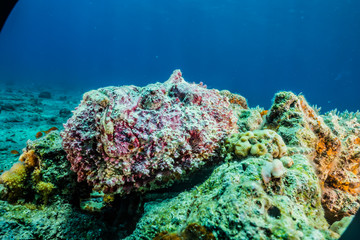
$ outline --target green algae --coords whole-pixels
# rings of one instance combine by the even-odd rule
[[[274,180],[266,186],[261,179],[261,168],[267,161],[264,157],[256,158],[252,157],[239,162],[231,162],[223,164],[215,169],[212,174],[206,181],[190,191],[183,192],[176,197],[159,203],[155,202],[146,204],[144,216],[140,220],[134,233],[125,239],[152,239],[157,233],[165,231],[170,232],[181,232],[189,223],[196,222],[211,230],[217,239],[300,239],[304,238],[325,239],[335,239],[339,236],[328,229],[329,225],[325,220],[321,202],[320,187],[315,173],[305,156],[297,155],[294,160],[294,165],[287,170],[287,174],[283,178]]]

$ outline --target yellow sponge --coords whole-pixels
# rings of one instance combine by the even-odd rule
[[[34,150],[29,150],[21,155],[19,159],[22,163],[23,161],[27,167],[34,167],[38,165],[38,159],[36,155]]]
[[[23,163],[19,162],[13,165],[10,170],[3,173],[0,177],[0,183],[2,183],[8,187],[11,191],[10,190],[11,194],[10,193],[8,197],[9,201],[12,201],[19,197],[22,193],[22,189],[23,190],[25,186],[25,182],[27,175],[26,167]]]

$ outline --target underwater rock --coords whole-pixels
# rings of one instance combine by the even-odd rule
[[[62,142],[59,131],[51,131],[45,136],[33,141],[29,140],[23,154],[19,157],[19,161],[8,171],[4,172],[0,177],[0,239],[104,239],[103,235],[106,229],[106,223],[94,216],[80,212],[76,207],[82,195],[85,196],[89,194],[91,189],[83,184],[77,183],[76,178],[76,174],[70,170],[70,164],[66,158],[66,154],[62,148],[61,142]]]
[[[40,92],[38,96],[39,98],[50,99],[52,98],[52,96],[50,92],[44,91],[42,92]]]
[[[126,240],[145,239],[153,239],[163,232],[174,233],[181,233],[190,223],[195,223],[204,227],[217,239],[335,239],[340,236],[329,229],[329,225],[325,219],[321,203],[321,190],[317,175],[305,155],[294,155],[294,165],[287,169],[286,175],[281,178],[273,180],[266,185],[262,182],[261,169],[270,160],[265,155],[260,157],[250,157],[240,162],[233,162],[225,163],[215,169],[210,177],[203,183],[192,190],[184,192],[173,198],[160,202],[150,202],[145,205],[145,212],[132,235],[128,236]]]
[[[233,108],[246,108],[245,99],[237,95],[231,95],[234,100],[230,102],[227,94],[222,94],[216,89],[208,89],[202,84],[189,84],[183,79],[180,70],[175,70],[167,82],[153,84],[143,87],[128,86],[103,88],[85,93],[82,101],[65,125],[62,134],[64,149],[71,164],[71,169],[76,172],[79,181],[85,180],[97,190],[125,194],[135,191],[141,192],[162,187],[201,167],[217,155],[216,151],[221,140],[228,135],[236,131],[237,118],[234,113]]]
[[[324,118],[325,123],[330,127],[332,131],[341,141],[341,148],[337,157],[336,165],[329,174],[325,182],[325,187],[324,191],[323,204],[327,215],[330,221],[337,221],[341,219],[345,216],[350,216],[356,213],[360,206],[360,201],[359,197],[360,189],[360,178],[359,174],[360,156],[360,115],[347,114],[347,113],[337,115],[333,112],[329,112]]]
[[[70,164],[66,158],[66,154],[63,149],[61,144],[62,140],[59,131],[51,131],[44,137],[31,141],[29,140],[23,154],[19,158],[19,162],[15,163],[9,171],[5,171],[0,177],[0,185],[2,185],[2,189],[0,192],[1,199],[11,202],[29,202],[46,205],[50,201],[55,201],[56,198],[60,197],[65,201],[71,202],[75,195],[79,195],[79,192],[87,190],[90,191],[90,189],[83,185],[79,185],[76,180],[76,175],[70,169]]]
[[[71,111],[70,110],[66,108],[62,108],[61,110],[60,108],[59,115],[59,116],[64,118],[72,116],[71,115]]]
[[[12,104],[6,103],[4,103],[0,105],[0,109],[4,111],[15,111],[15,106]]]
[[[360,160],[360,124],[356,115],[346,114],[339,116],[331,112],[322,118],[307,102],[303,96],[297,96],[290,92],[280,92],[275,95],[274,102],[266,117],[266,121],[263,127],[275,130],[284,140],[289,150],[289,154],[301,153],[305,154],[314,165],[321,185],[323,189],[322,193],[322,202],[329,224],[340,220],[345,216],[354,215],[359,208],[360,204],[359,196],[360,184],[359,168]]]
[[[14,205],[8,203],[8,202],[0,200],[0,239],[42,239],[46,240],[59,239],[104,239],[103,235],[106,228],[105,223],[99,220],[94,216],[82,213],[76,210],[71,204],[60,201],[48,207],[43,207],[32,204]]]
[[[360,206],[359,194],[360,184],[359,172],[360,158],[360,113],[339,113],[335,111],[322,115],[308,104],[303,96],[298,96],[290,92],[277,92],[270,110],[248,107],[244,97],[225,91],[209,90],[202,84],[188,84],[177,69],[166,83],[151,84],[145,87],[128,86],[103,88],[85,93],[82,101],[66,124],[61,136],[56,127],[45,125],[33,130],[32,137],[37,139],[33,141],[29,140],[18,162],[0,175],[0,238],[13,239],[157,239],[338,239]],[[45,115],[38,120],[43,123],[53,117],[57,121],[61,108],[70,109],[70,105],[52,106],[54,100],[42,100]],[[13,148],[15,133],[6,134],[6,142],[0,138],[1,150],[15,159]],[[33,117],[37,106],[29,105],[29,113],[21,113],[26,123]],[[6,111],[2,111],[2,120],[11,115]],[[16,128],[16,135],[27,135],[20,129]],[[168,188],[174,180],[183,180]]]
[[[260,129],[263,122],[263,120],[260,112],[252,109],[243,109],[238,111],[238,120],[237,124],[239,129],[239,132],[254,131],[252,130]]]
[[[9,116],[4,119],[3,120],[4,123],[11,123],[9,124],[16,123],[20,123],[24,122],[24,118],[22,116],[15,114],[11,113],[13,114],[9,114],[7,115]]]
[[[203,226],[200,225],[196,223],[191,223],[180,233],[174,233],[162,232],[156,235],[154,239],[152,240],[167,240],[171,239],[176,240],[193,240],[197,239],[202,240],[214,240],[216,239],[212,233]]]

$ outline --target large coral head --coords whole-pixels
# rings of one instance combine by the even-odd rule
[[[202,84],[189,84],[183,78],[180,70],[175,70],[167,82],[152,84],[145,87],[128,86],[103,88],[85,93],[82,101],[65,125],[62,134],[64,148],[71,163],[73,171],[77,172],[78,180],[86,180],[97,189],[123,194],[133,191],[143,191],[160,187],[183,175],[195,170],[215,156],[219,142],[230,133],[235,131],[237,118],[230,107],[229,98],[216,90],[208,89]]]

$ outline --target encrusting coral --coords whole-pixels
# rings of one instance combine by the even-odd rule
[[[275,158],[279,158],[286,154],[287,148],[284,142],[280,136],[275,132],[271,130],[255,130],[253,131],[248,131],[244,133],[237,133],[226,139],[225,144],[225,153],[227,153],[226,160],[233,158],[235,154],[235,156],[240,158],[244,158],[249,155],[256,156],[261,156],[267,153],[271,154]]]
[[[251,156],[241,161],[234,161],[223,164],[216,168],[207,180],[189,191],[185,191],[172,198],[166,200],[162,202],[158,201],[148,203],[145,208],[145,213],[138,223],[134,232],[125,240],[150,239],[156,237],[165,232],[170,233],[181,233],[184,228],[191,223],[195,222],[209,230],[216,239],[336,239],[339,235],[328,230],[329,225],[325,219],[321,203],[321,190],[317,176],[310,163],[305,156],[297,154],[293,156],[294,164],[286,170],[286,174],[280,178],[276,178],[265,185],[262,179],[261,170],[269,161],[270,155],[264,155],[259,157]]]
[[[4,172],[0,177],[0,183],[5,185],[7,188],[6,192],[5,192],[0,195],[6,195],[4,196],[8,201],[12,202],[23,195],[23,191],[25,187],[25,181],[27,177],[27,170],[25,164],[21,162],[18,162],[13,165],[10,170]]]
[[[70,165],[66,159],[65,154],[61,146],[61,138],[58,131],[51,131],[42,138],[27,142],[27,147],[19,158],[19,162],[15,163],[9,171],[5,171],[0,177],[0,182],[3,186],[0,192],[0,198],[5,199],[11,202],[31,202],[39,204],[48,204],[50,198],[55,193],[63,196],[64,199],[70,199],[76,190],[75,185],[76,185],[75,174],[70,171]]]
[[[4,192],[2,197],[8,199],[8,201],[13,202],[26,197],[31,189],[35,189],[35,190],[40,196],[44,204],[47,204],[49,196],[54,188],[54,186],[52,183],[41,181],[41,174],[39,158],[38,157],[33,149],[26,151],[19,157],[19,161],[12,166],[10,170],[3,173],[0,177],[0,183],[3,183],[8,189]]]
[[[3,183],[7,188],[6,192],[1,194],[3,198],[7,198],[9,202],[13,202],[21,198],[22,198],[26,195],[26,191],[29,179],[29,175],[30,173],[38,163],[38,159],[33,149],[25,152],[19,157],[19,161],[12,166],[10,170],[4,172],[0,177],[0,183]]]
[[[266,122],[264,128],[274,129],[284,140],[289,150],[290,155],[298,153],[305,154],[314,165],[322,187],[322,202],[325,212],[327,220],[331,223],[339,220],[345,216],[349,216],[355,214],[360,205],[359,195],[360,177],[357,170],[360,163],[360,148],[358,139],[360,135],[360,124],[358,119],[354,116],[348,116],[341,118],[334,114],[329,114],[325,116],[321,116],[310,106],[302,95],[298,96],[290,92],[281,92],[275,95],[274,102],[266,118]]]
[[[183,79],[180,71],[176,69],[166,83],[152,84],[142,88],[133,86],[103,88],[85,93],[82,101],[72,116],[65,125],[62,133],[63,145],[73,170],[77,173],[79,181],[85,180],[97,190],[122,194],[138,191],[142,192],[164,186],[199,168],[217,156],[216,149],[221,140],[229,134],[236,131],[237,118],[232,109],[239,109],[247,107],[243,98],[236,95],[231,95],[233,100],[230,104],[227,92],[222,94],[218,90],[208,89],[202,84],[189,84]]]

